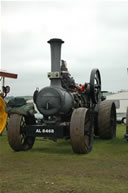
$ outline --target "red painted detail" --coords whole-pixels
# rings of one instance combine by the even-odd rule
[[[82,85],[81,88],[82,93],[85,89],[85,85]]]

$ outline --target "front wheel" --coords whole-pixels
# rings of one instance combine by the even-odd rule
[[[72,148],[74,152],[74,153],[85,154],[91,151],[92,147],[93,139],[93,121],[91,119],[91,115],[88,109],[86,108],[77,108],[79,109],[75,109],[72,114],[70,128],[70,133]]]
[[[23,151],[31,149],[34,143],[35,139],[35,137],[27,136],[26,136],[25,132],[25,128],[27,123],[26,122],[27,118],[26,120],[25,116],[17,114],[11,114],[9,118],[9,120],[7,125],[7,129],[8,141],[11,147],[14,151]]]

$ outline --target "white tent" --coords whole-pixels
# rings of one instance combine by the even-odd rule
[[[118,101],[119,103],[119,107],[117,109],[117,119],[119,120],[120,118],[121,122],[124,118],[125,116],[126,118],[126,110],[128,106],[128,91],[123,91],[125,92],[120,92],[110,95],[107,96],[107,100],[111,100],[115,101],[116,105]]]
[[[121,92],[110,95],[107,96],[107,100],[111,100],[115,101],[119,100],[119,105],[120,105],[118,109],[117,108],[117,112],[124,113],[122,112],[126,112],[126,109],[128,105],[128,90],[127,92],[125,91],[126,92]]]

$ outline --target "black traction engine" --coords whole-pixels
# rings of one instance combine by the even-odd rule
[[[61,138],[70,139],[71,141],[72,148],[75,153],[82,153],[82,154],[90,152],[92,148],[93,140],[94,136],[98,136],[103,139],[112,139],[116,134],[116,108],[114,102],[105,100],[105,98],[101,89],[101,80],[100,73],[98,69],[92,69],[90,77],[90,81],[88,84],[87,82],[82,85],[76,84],[74,80],[68,71],[67,65],[65,61],[61,59],[61,46],[64,42],[60,39],[52,39],[48,41],[51,48],[51,72],[48,73],[48,77],[50,80],[50,86],[44,88],[40,90],[36,90],[33,96],[33,100],[39,113],[43,115],[41,119],[35,118],[34,113],[32,113],[32,109],[26,108],[27,113],[21,113],[14,110],[13,113],[9,113],[9,118],[7,130],[8,132],[8,138],[10,146],[16,151],[25,150],[31,149],[34,143],[36,137],[43,137],[55,140]],[[29,104],[25,104],[20,107],[15,108],[24,108]]]

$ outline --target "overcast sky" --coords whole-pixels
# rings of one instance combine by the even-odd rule
[[[47,41],[52,38],[62,38],[65,42],[62,46],[62,56],[61,58],[67,61],[69,70],[72,76],[73,76],[77,83],[82,83],[89,82],[91,70],[94,68],[98,68],[101,72],[102,84],[102,90],[106,90],[115,92],[124,89],[128,89],[128,76],[127,72],[128,64],[128,1],[126,0],[80,0],[62,0],[40,1],[1,1],[1,68],[9,72],[18,73],[18,79],[7,79],[6,83],[11,86],[11,91],[9,95],[17,96],[22,95],[32,95],[37,86],[41,88],[49,85],[49,81],[47,77],[47,72],[49,72],[51,68],[50,53],[50,47]]]

